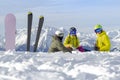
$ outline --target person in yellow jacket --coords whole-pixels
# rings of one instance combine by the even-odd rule
[[[68,37],[67,35],[64,41],[64,46],[72,50],[77,49],[82,52],[84,52],[84,48],[83,50],[82,46],[78,45],[80,44],[80,42],[76,34],[76,30],[77,31],[75,27],[71,27],[70,30],[70,34],[69,32]]]
[[[100,51],[110,51],[110,49],[111,45],[110,40],[108,36],[104,30],[103,30],[101,25],[100,24],[96,24],[98,25],[95,25],[94,29],[97,36],[96,42],[95,45],[95,50]]]

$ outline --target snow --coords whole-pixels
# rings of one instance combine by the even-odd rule
[[[49,53],[47,51],[49,47],[51,41],[51,37],[57,29],[50,27],[43,27],[41,36],[40,37],[38,48],[37,52],[33,52],[33,47],[35,39],[36,32],[36,28],[35,27],[32,31],[31,46],[31,52],[26,52],[26,42],[27,36],[26,29],[23,29],[17,30],[16,35],[16,52],[15,50],[11,51],[12,50],[4,51],[5,38],[1,36],[0,37],[0,80],[119,80],[120,78],[120,45],[119,47],[120,41],[120,30],[116,30],[107,32],[107,33],[110,37],[111,43],[112,44],[111,48],[111,52],[100,52],[94,51],[93,48],[95,41],[96,37],[95,33],[78,33],[77,35],[79,36],[81,44],[80,42],[80,44],[85,48],[91,49],[93,51],[87,52],[80,52],[76,51],[72,53],[72,54],[68,52],[64,53],[63,52]],[[66,36],[68,32],[63,28],[60,28],[65,31],[65,36]]]

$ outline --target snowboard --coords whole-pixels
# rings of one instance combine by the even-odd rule
[[[41,32],[42,26],[43,26],[44,18],[43,16],[40,16],[39,20],[37,33],[35,42],[34,47],[34,52],[36,52],[39,40]]]
[[[16,20],[15,16],[11,13],[10,13],[6,15],[5,20],[5,50],[14,50],[15,48],[15,39],[16,25]]]
[[[30,45],[31,33],[32,23],[32,19],[33,17],[32,12],[28,12],[28,20],[26,21],[28,21],[27,34],[27,51],[30,51]]]

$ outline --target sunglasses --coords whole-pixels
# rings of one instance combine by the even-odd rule
[[[99,28],[95,30],[95,33],[99,33],[103,30],[100,28]]]

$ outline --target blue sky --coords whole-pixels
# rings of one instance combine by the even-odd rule
[[[12,13],[16,16],[17,24],[16,23],[17,29],[22,28],[27,28],[27,13],[28,11],[32,11],[34,16],[33,17],[33,26],[37,26],[39,16],[42,15],[46,18],[45,19],[44,25],[46,26],[57,27],[55,28],[63,27],[69,30],[69,29],[71,26],[75,26],[80,32],[86,32],[91,31],[92,33],[95,24],[101,24],[105,30],[111,30],[115,28],[119,28],[120,24],[119,19],[120,21],[120,9],[119,11],[120,5],[120,0],[1,0],[0,3],[0,35],[3,35],[4,31],[4,19],[7,13]]]

